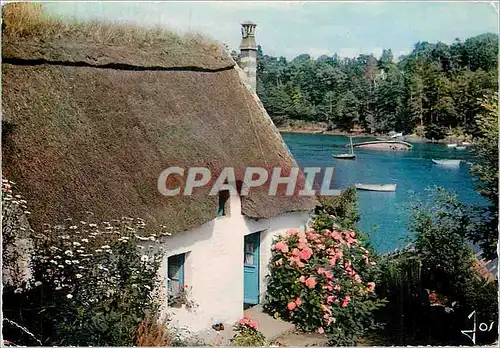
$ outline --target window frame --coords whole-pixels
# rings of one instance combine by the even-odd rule
[[[179,295],[180,290],[183,285],[184,285],[185,281],[185,272],[184,272],[186,253],[179,253],[181,254],[172,255],[167,258],[167,268],[166,272],[167,280],[167,294],[170,296],[175,296]],[[171,258],[179,258],[179,263],[178,278],[180,279],[176,279],[170,278],[169,274],[170,266],[173,264],[171,260],[174,260]],[[171,285],[173,281],[177,281],[179,284],[179,292],[175,293],[174,292]]]

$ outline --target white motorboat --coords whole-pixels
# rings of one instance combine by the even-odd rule
[[[396,191],[397,184],[361,184],[357,183],[359,184],[355,184],[356,189],[361,190],[373,191],[392,192]]]
[[[451,159],[438,160],[432,159],[432,162],[438,165],[449,166],[459,166],[461,162],[461,160]]]

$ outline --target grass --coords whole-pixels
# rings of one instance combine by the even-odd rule
[[[3,17],[5,25],[3,29],[3,36],[10,39],[35,39],[40,41],[69,38],[75,41],[94,44],[131,46],[140,49],[155,47],[190,46],[201,46],[211,51],[222,51],[222,47],[218,42],[199,33],[193,32],[181,35],[169,29],[158,27],[147,28],[132,24],[95,21],[87,22],[81,22],[74,20],[58,18],[45,12],[43,6],[39,3],[30,3],[24,2],[7,4],[2,7]]]

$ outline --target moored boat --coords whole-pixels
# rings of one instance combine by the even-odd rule
[[[333,155],[334,158],[339,159],[350,159],[354,160],[356,157],[356,155],[354,154],[340,154],[338,155]]]
[[[399,132],[400,133],[395,133],[391,135],[390,134],[390,138],[394,138],[392,139],[396,138],[404,136],[403,135],[403,133]]]
[[[411,150],[413,146],[412,144],[404,141],[396,140],[376,140],[374,141],[369,141],[357,143],[353,144],[353,147],[357,147],[370,149],[387,150]]]
[[[356,157],[353,150],[352,137],[350,137],[350,153],[341,154],[335,155],[333,155],[334,158],[339,159],[343,159],[354,160]]]
[[[362,184],[356,183],[358,184],[355,184],[356,189],[361,190],[373,191],[392,192],[396,191],[397,185],[398,184]]]
[[[447,144],[448,149],[449,148],[453,148],[457,147],[458,144],[454,143],[455,144]]]
[[[438,160],[432,159],[432,162],[438,165],[453,166],[459,166],[461,162],[461,160],[451,159]]]
[[[454,148],[457,150],[465,150],[466,148],[466,146],[458,146]]]

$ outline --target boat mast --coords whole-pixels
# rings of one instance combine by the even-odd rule
[[[351,154],[354,154],[353,150],[352,137],[351,135],[350,138],[350,142]]]

